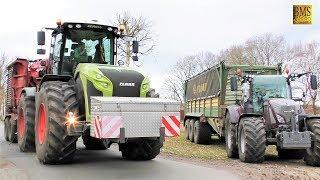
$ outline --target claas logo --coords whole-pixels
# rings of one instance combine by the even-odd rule
[[[193,87],[193,94],[199,94],[203,92],[206,92],[207,90],[207,83],[201,83],[203,84],[195,85]]]
[[[312,5],[293,5],[293,24],[312,24]]]

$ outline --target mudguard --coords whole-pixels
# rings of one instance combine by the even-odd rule
[[[44,75],[43,78],[42,78],[39,86],[41,86],[43,82],[50,81],[58,81],[67,82],[74,77],[70,76],[71,75],[58,75],[46,74],[48,75]]]

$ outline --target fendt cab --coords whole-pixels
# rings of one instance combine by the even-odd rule
[[[291,86],[291,82],[300,77],[306,75],[309,80],[309,87],[313,90],[317,90],[317,77],[311,73],[293,74],[287,76],[279,75],[260,75],[244,74],[239,71],[238,76],[234,76],[230,78],[231,91],[237,91],[237,82],[240,80],[242,84],[242,97],[238,100],[236,104],[227,107],[226,118],[226,147],[229,157],[239,157],[241,161],[250,163],[257,162],[263,162],[265,151],[267,145],[276,145],[278,152],[280,158],[304,158],[306,164],[314,166],[320,166],[320,117],[307,115],[302,107],[296,101],[300,99],[293,98]]]
[[[81,135],[86,148],[95,150],[106,149],[113,143],[118,143],[123,158],[134,160],[149,160],[155,158],[160,152],[165,136],[179,136],[179,113],[180,107],[179,102],[160,98],[150,86],[150,80],[142,74],[129,68],[116,66],[117,62],[117,39],[125,37],[123,33],[124,27],[120,28],[94,23],[57,22],[57,28],[44,28],[50,31],[52,36],[49,59],[41,59],[33,62],[20,58],[8,66],[8,81],[6,105],[5,132],[6,141],[17,142],[21,151],[31,151],[35,150],[39,161],[45,164],[66,163],[72,160],[76,151],[76,142]],[[38,45],[45,45],[45,32],[41,30],[38,34]],[[138,54],[138,43],[134,40],[132,51]],[[45,49],[38,49],[37,54],[45,54]]]

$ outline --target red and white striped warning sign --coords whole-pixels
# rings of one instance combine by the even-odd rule
[[[174,116],[175,115],[171,116],[162,116],[162,126],[165,127],[165,136],[170,137],[175,136],[179,136],[180,134],[180,120],[179,116]]]
[[[123,127],[124,122],[122,116],[106,116],[102,117],[96,116],[94,120],[94,137],[99,138],[119,138],[120,134],[120,128]]]

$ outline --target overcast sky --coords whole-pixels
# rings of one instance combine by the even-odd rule
[[[10,56],[15,56],[33,58],[37,58],[36,51],[36,32],[45,26],[55,26],[55,21],[59,18],[65,21],[71,20],[76,21],[87,21],[96,19],[102,22],[110,22],[115,16],[115,14],[127,11],[132,14],[145,16],[154,24],[153,28],[157,37],[157,47],[154,53],[141,59],[142,66],[140,69],[151,77],[155,88],[160,89],[163,79],[163,74],[180,58],[202,51],[211,51],[215,53],[234,44],[240,44],[250,37],[268,32],[283,35],[289,43],[314,40],[319,41],[320,37],[320,0],[308,0],[304,1],[286,0],[161,0],[157,1],[145,0],[120,0],[116,1],[104,0],[57,0],[53,1],[43,0],[23,0],[19,1],[15,0],[6,1],[1,2],[0,11],[0,52],[5,52]],[[313,4],[313,25],[292,25],[292,4]]]

